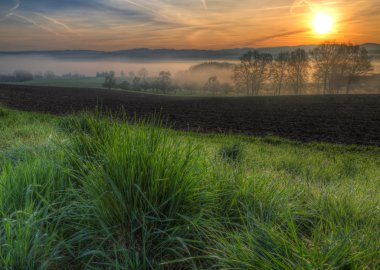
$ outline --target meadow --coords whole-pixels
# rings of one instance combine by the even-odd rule
[[[380,152],[379,147],[290,141],[276,137],[254,137],[231,135],[202,134],[170,130],[158,120],[151,119],[131,124],[120,114],[89,112],[63,116],[17,111],[0,106],[0,264],[3,269],[378,269],[380,265]]]

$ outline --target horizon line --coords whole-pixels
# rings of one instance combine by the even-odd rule
[[[181,49],[166,47],[158,48],[138,47],[126,49],[108,50],[100,50],[79,48],[77,49],[40,49],[34,50],[30,49],[20,50],[0,50],[0,53],[17,53],[40,52],[62,52],[79,51],[100,52],[107,53],[127,51],[138,50],[147,50],[156,51],[161,50],[184,51],[212,51],[214,52],[226,50],[232,50],[255,49],[260,49],[283,48],[302,47],[313,46],[317,46],[325,42],[322,42],[318,44],[303,44],[295,45],[275,46],[253,47],[236,47],[217,49],[199,49],[191,48]],[[364,43],[358,44],[352,43],[360,46],[367,45],[376,45],[380,46],[380,43],[372,42],[366,42]],[[346,42],[349,43],[351,42]]]

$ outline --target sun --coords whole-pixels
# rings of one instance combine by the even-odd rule
[[[330,33],[333,29],[333,17],[327,13],[321,12],[320,12],[315,15],[313,22],[314,29],[316,33],[321,34],[326,34]]]

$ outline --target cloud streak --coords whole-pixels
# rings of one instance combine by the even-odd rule
[[[33,12],[33,14],[34,14],[49,21],[50,22],[51,22],[57,25],[62,27],[66,30],[70,32],[73,32],[73,28],[72,30],[69,26],[62,22],[53,18],[37,12]]]
[[[237,1],[225,0],[107,0],[67,0],[63,1],[41,0],[0,0],[0,9],[3,16],[0,15],[0,47],[8,46],[14,48],[40,45],[42,49],[75,49],[79,48],[105,50],[114,50],[138,47],[165,48],[194,48],[215,49],[229,47],[262,46],[284,46],[298,44],[314,44],[320,42],[322,38],[334,39],[338,41],[367,42],[380,42],[378,31],[373,25],[380,20],[380,6],[369,0],[348,1],[338,0],[270,0],[263,1],[241,0]],[[333,13],[337,31],[332,35],[323,37],[316,35],[311,28],[313,13],[319,10]],[[21,45],[17,36],[22,37],[25,41]],[[25,27],[26,22],[35,28]],[[366,40],[360,36],[366,35]]]
[[[22,15],[16,14],[12,14],[15,16],[30,24],[35,26],[45,31],[53,34],[58,36],[65,37],[65,35],[63,35],[57,32],[50,28],[45,26],[42,24],[40,24],[34,20],[28,17]]]
[[[9,17],[12,16],[15,11],[20,7],[21,1],[19,0],[14,0],[14,4],[15,3],[13,7],[6,12],[6,14],[2,17],[4,18],[0,18],[0,21],[4,21],[5,20]]]

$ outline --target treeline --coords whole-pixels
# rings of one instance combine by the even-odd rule
[[[135,73],[130,71],[127,76],[122,72],[117,80],[114,72],[98,72],[96,77],[103,77],[105,81],[103,86],[109,88],[119,88],[127,90],[157,92],[166,94],[174,92],[176,93],[197,94],[205,93],[215,95],[267,95],[298,94],[314,93],[329,94],[350,93],[353,84],[370,73],[373,69],[370,57],[366,48],[348,43],[338,43],[331,42],[320,45],[308,52],[303,49],[281,52],[275,56],[255,50],[250,51],[243,55],[238,64],[214,62],[207,62],[190,67],[187,71],[178,72],[174,79],[169,71],[161,71],[157,77],[148,77],[148,72],[145,68]]]
[[[325,43],[308,52],[302,49],[282,52],[275,57],[270,54],[262,54],[255,50],[244,54],[240,59],[240,63],[234,67],[233,76],[236,90],[247,95],[259,95],[267,88],[272,89],[273,95],[281,95],[285,89],[290,90],[295,94],[303,94],[308,87],[314,86],[318,90],[324,94],[328,94],[349,93],[353,82],[362,76],[368,75],[373,68],[371,64],[371,60],[366,49],[360,46],[347,43]]]
[[[103,87],[108,88],[117,88],[125,90],[141,91],[167,94],[174,93],[183,93],[192,94],[201,92],[213,94],[213,95],[220,94],[228,94],[234,91],[234,87],[229,83],[223,82],[225,83],[220,82],[217,76],[210,76],[204,83],[178,82],[172,78],[172,74],[168,71],[161,71],[157,77],[149,77],[139,75],[139,76],[136,75],[129,80],[123,79],[123,77],[116,77],[116,73],[113,71],[108,72],[102,72],[100,73],[104,79]]]
[[[68,73],[61,75],[57,75],[53,72],[51,71],[47,71],[44,73],[40,72],[34,74],[28,71],[24,70],[16,70],[11,74],[0,74],[0,82],[25,82],[34,80],[51,79],[64,78],[71,79],[80,78],[84,78],[87,76],[77,73]]]
[[[31,73],[27,71],[21,70],[17,70],[10,74],[0,74],[0,82],[21,82],[30,81],[34,79],[34,75]]]
[[[148,79],[148,71],[145,69],[143,69],[138,72],[138,75],[134,75],[134,73],[130,73],[131,81],[123,79],[124,77],[122,72],[120,77],[122,81],[119,83],[117,82],[116,73],[113,71],[100,73],[105,80],[102,87],[111,88],[120,88],[125,90],[144,91],[161,92],[167,94],[177,89],[178,89],[178,85],[174,84],[172,78],[172,74],[168,71],[161,71],[157,77],[153,79],[151,78]]]

